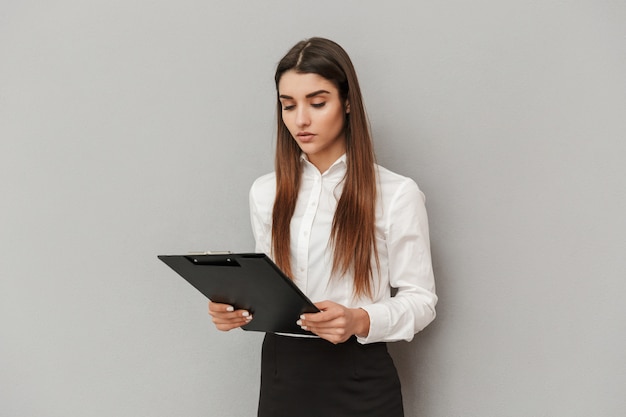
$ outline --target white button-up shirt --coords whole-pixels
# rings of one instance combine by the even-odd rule
[[[373,261],[374,275],[372,297],[364,296],[354,298],[352,276],[333,276],[332,269],[333,252],[330,240],[333,218],[343,187],[343,180],[346,173],[346,156],[342,155],[326,172],[322,173],[303,156],[303,171],[297,203],[290,227],[291,239],[291,259],[294,283],[314,302],[329,300],[351,308],[363,308],[370,316],[370,329],[367,337],[357,339],[361,343],[403,340],[409,341],[435,318],[435,306],[437,302],[431,259],[427,217],[423,194],[413,180],[399,175],[377,165],[376,241],[380,264],[380,270]],[[275,174],[271,173],[258,178],[250,190],[250,211],[257,252],[262,252],[272,256],[271,234],[272,214],[276,188]],[[395,296],[391,295],[392,288],[398,289]]]

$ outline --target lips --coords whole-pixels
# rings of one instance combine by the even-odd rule
[[[298,132],[297,137],[298,140],[302,142],[309,142],[314,138],[315,134],[308,132]]]

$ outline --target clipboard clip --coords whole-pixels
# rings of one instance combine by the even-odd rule
[[[241,266],[236,259],[232,259],[229,255],[232,255],[232,252],[228,251],[217,252],[213,251],[209,251],[205,252],[200,252],[190,253],[184,257],[194,264],[199,265],[224,266],[235,267],[239,267]]]
[[[189,254],[187,255],[228,255],[233,253],[230,251],[191,251],[187,253]]]

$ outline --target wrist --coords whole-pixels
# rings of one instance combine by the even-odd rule
[[[358,337],[367,337],[369,333],[370,325],[370,320],[369,315],[365,309],[359,308],[354,309],[356,317],[356,328],[354,334]]]

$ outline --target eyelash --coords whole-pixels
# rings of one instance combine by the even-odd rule
[[[325,106],[326,102],[321,102],[323,103],[312,103],[311,106],[315,108],[321,108]],[[294,109],[295,107],[295,105],[291,105],[289,106],[285,106],[283,107],[283,111],[289,111]]]

